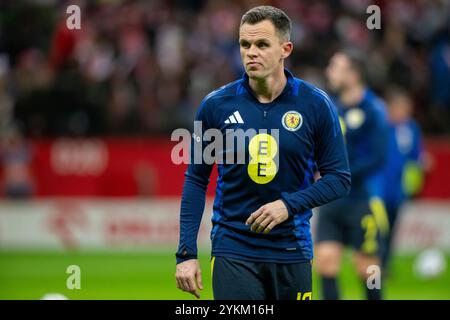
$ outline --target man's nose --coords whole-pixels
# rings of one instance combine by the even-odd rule
[[[252,45],[251,45],[247,51],[248,58],[249,57],[256,57],[257,55],[257,50],[256,46]]]

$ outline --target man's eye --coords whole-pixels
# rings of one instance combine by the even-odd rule
[[[247,43],[241,43],[241,47],[246,48],[250,47],[249,46],[249,44]]]
[[[267,44],[265,43],[260,43],[259,42],[258,47],[261,48],[267,47]]]

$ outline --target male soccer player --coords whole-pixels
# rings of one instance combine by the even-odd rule
[[[365,77],[366,69],[364,59],[359,52],[351,50],[336,52],[330,60],[326,73],[330,87],[336,94],[335,104],[338,110],[346,142],[352,178],[352,187],[349,196],[325,205],[319,209],[317,225],[316,265],[322,281],[322,291],[324,299],[339,299],[337,280],[344,246],[349,244],[353,249],[353,256],[357,271],[367,290],[367,299],[381,299],[381,289],[366,286],[366,279],[372,274],[368,272],[368,267],[372,265],[379,266],[379,231],[385,231],[388,227],[387,218],[382,200],[382,171],[387,150],[388,125],[384,103],[365,85]]]
[[[293,45],[290,41],[291,21],[282,10],[269,6],[260,6],[252,9],[243,15],[239,31],[240,52],[245,71],[241,79],[224,86],[204,97],[195,119],[202,122],[203,130],[212,128],[221,129],[224,139],[229,130],[256,131],[255,135],[246,139],[243,146],[238,145],[224,153],[240,154],[240,150],[245,150],[245,163],[218,163],[218,179],[212,219],[212,276],[214,299],[312,299],[312,278],[311,273],[312,245],[309,220],[312,214],[312,208],[346,195],[350,188],[350,175],[346,150],[336,111],[326,94],[309,84],[293,76],[284,66],[284,60],[292,53]],[[178,288],[191,293],[198,297],[202,284],[196,241],[205,201],[205,193],[213,165],[191,163],[186,172],[181,202],[179,247],[177,254],[176,278]],[[322,175],[321,179],[314,183],[312,167],[316,164]],[[209,144],[196,135],[192,145],[201,144],[204,149]]]
[[[388,154],[384,172],[384,200],[388,216],[390,226],[390,230],[386,236],[382,238],[382,246],[381,250],[382,268],[385,275],[388,268],[390,258],[392,238],[399,211],[404,201],[418,193],[422,187],[423,177],[423,172],[421,162],[421,156],[422,150],[420,129],[418,125],[412,117],[413,103],[408,93],[399,88],[391,87],[387,92],[385,97],[388,105],[389,125],[389,135]]]

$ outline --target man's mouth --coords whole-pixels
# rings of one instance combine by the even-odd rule
[[[254,66],[262,65],[260,63],[256,62],[249,62],[248,61],[247,66],[252,67],[256,67]]]

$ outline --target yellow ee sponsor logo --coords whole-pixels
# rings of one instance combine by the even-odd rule
[[[253,181],[259,184],[266,184],[273,180],[277,173],[278,169],[274,158],[275,158],[278,152],[278,144],[274,137],[268,134],[264,133],[255,135],[250,141],[249,146],[250,161],[248,165],[248,175]]]

